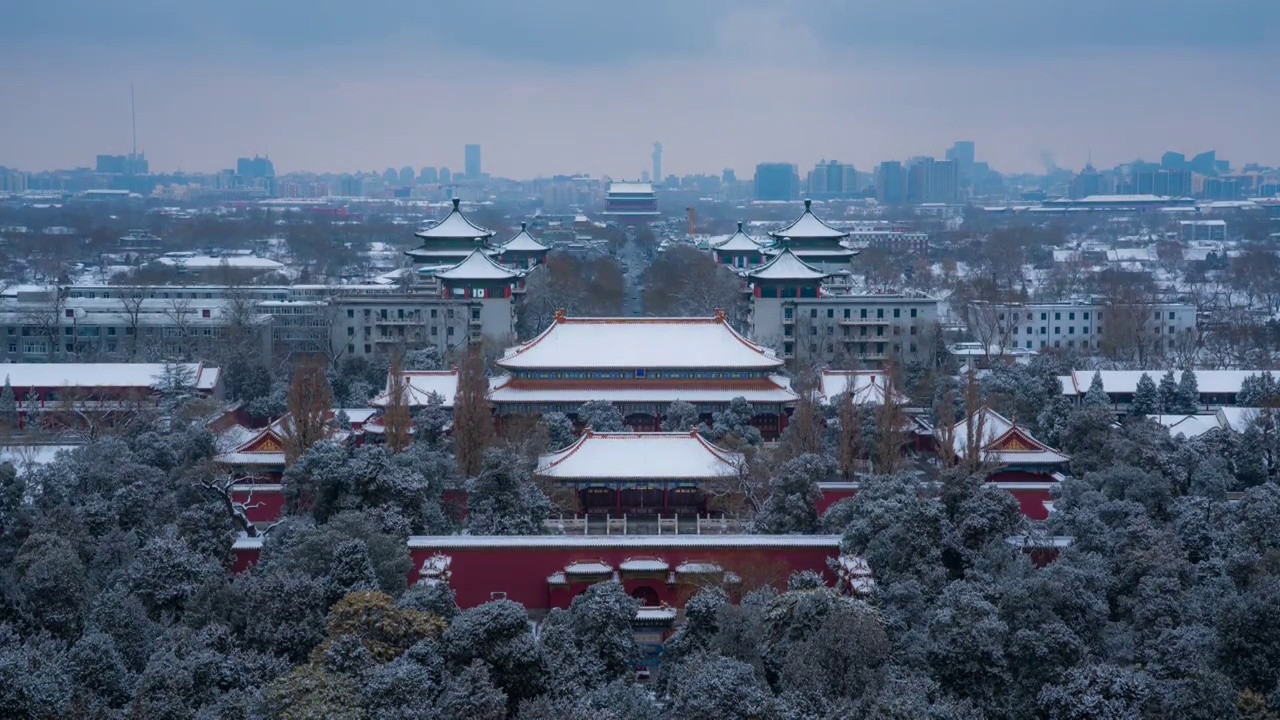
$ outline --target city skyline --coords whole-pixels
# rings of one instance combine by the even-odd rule
[[[139,145],[156,171],[217,171],[243,155],[268,154],[283,173],[368,171],[405,165],[463,168],[463,143],[482,145],[486,173],[519,178],[578,172],[637,180],[650,165],[653,137],[662,137],[664,174],[718,173],[725,167],[746,178],[757,163],[784,160],[804,168],[832,158],[868,171],[883,160],[942,154],[958,138],[976,141],[979,159],[1007,172],[1040,171],[1047,155],[1064,167],[1109,166],[1139,158],[1155,161],[1169,148],[1191,153],[1210,148],[1236,163],[1280,164],[1280,142],[1257,119],[1280,114],[1280,94],[1268,69],[1280,54],[1261,34],[1267,17],[1280,21],[1280,8],[1246,1],[1222,10],[1188,3],[1075,3],[1071,13],[994,0],[961,11],[916,0],[887,8],[837,3],[706,2],[691,9],[672,1],[621,9],[568,0],[532,7],[493,0],[469,8],[423,9],[391,1],[404,15],[371,11],[348,20],[338,3],[281,4],[263,12],[260,22],[231,23],[248,5],[232,2],[225,13],[134,0],[103,7],[70,0],[56,22],[20,7],[0,33],[19,59],[0,72],[0,89],[20,111],[0,116],[0,165],[29,170],[90,166],[98,153],[126,154],[130,141],[129,83],[136,85]]]

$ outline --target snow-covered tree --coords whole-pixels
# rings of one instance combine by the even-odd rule
[[[677,400],[669,405],[662,419],[662,426],[664,430],[676,432],[689,430],[696,427],[699,423],[699,412],[693,404]]]
[[[542,524],[548,515],[550,507],[549,500],[531,480],[529,470],[516,452],[505,448],[493,448],[485,453],[484,462],[478,475],[468,482],[468,508],[467,525],[471,533],[481,535],[522,535],[539,534],[543,532]]]
[[[468,667],[475,661],[483,662],[495,685],[507,693],[509,706],[514,708],[521,700],[537,696],[545,688],[544,665],[542,654],[530,630],[528,615],[522,606],[510,600],[498,600],[482,604],[458,614],[443,635],[443,646],[446,657],[454,667]]]
[[[335,548],[329,577],[334,585],[341,593],[376,590],[378,586],[376,574],[365,543],[358,539],[343,541]]]
[[[1099,371],[1095,371],[1088,390],[1085,395],[1083,402],[1090,405],[1101,407],[1110,408],[1112,404],[1110,398],[1106,393],[1103,381]]]
[[[1180,405],[1180,398],[1178,381],[1172,369],[1170,369],[1165,374],[1159,383],[1159,399],[1162,412],[1172,414],[1177,412],[1177,409]]]
[[[414,440],[420,442],[424,442],[434,446],[442,441],[451,422],[450,412],[444,408],[444,398],[434,391],[427,395],[427,404],[414,414],[413,420]]]
[[[813,454],[805,454],[788,461],[778,468],[769,485],[770,494],[755,522],[755,531],[767,534],[812,534],[818,530],[818,518],[816,504],[822,495],[817,484],[826,478],[831,470],[829,462],[821,456]]]
[[[1142,716],[1142,710],[1150,693],[1148,677],[1143,673],[1112,665],[1102,664],[1091,664],[1070,670],[1060,684],[1047,685],[1040,693],[1037,699],[1040,714],[1048,720],[1120,720]]]
[[[1137,417],[1143,417],[1158,414],[1160,406],[1160,396],[1156,384],[1148,374],[1144,372],[1139,379],[1130,408],[1130,414]]]
[[[43,415],[43,408],[41,407],[39,395],[33,386],[28,391],[24,398],[22,405],[23,427],[27,432],[31,432],[40,430],[44,428]]]
[[[627,429],[621,411],[610,402],[601,400],[593,400],[585,403],[577,410],[578,423],[597,432],[619,432]]]
[[[0,429],[11,431],[17,429],[19,424],[18,403],[8,375],[6,375],[3,388],[0,392]]]
[[[1178,404],[1177,413],[1195,414],[1200,407],[1198,383],[1194,370],[1187,369],[1182,372],[1177,392]]]
[[[406,371],[428,371],[441,370],[443,366],[443,358],[438,348],[432,344],[422,348],[408,351],[403,354],[403,366]]]
[[[576,438],[572,420],[563,413],[555,412],[543,413],[540,423],[546,429],[548,441],[546,449],[548,452],[564,449],[574,442]]]
[[[758,428],[750,424],[755,412],[745,397],[739,396],[731,399],[727,409],[713,413],[713,423],[710,431],[711,439],[715,442],[720,443],[731,437],[740,443],[750,446],[758,446],[762,441],[762,437]]]

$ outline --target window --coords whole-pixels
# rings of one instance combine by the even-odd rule
[[[403,308],[399,308],[398,310],[397,308],[397,319],[403,320],[405,316]]]
[[[1069,348],[1074,347],[1074,341],[1069,339],[1067,345]]]
[[[827,329],[827,335],[832,335],[833,333],[833,327],[831,326],[827,326],[826,331]]]
[[[1175,318],[1175,313],[1171,311],[1168,314],[1168,319],[1170,320],[1174,320]]]
[[[12,342],[8,344],[8,353],[17,353],[17,344]]]
[[[447,336],[451,336],[450,337],[454,335],[454,327],[451,326],[447,328]]]
[[[1001,321],[1005,320],[1005,315],[1002,311],[998,316],[998,320]]]
[[[1056,348],[1060,348],[1061,344],[1059,340],[1055,340],[1054,343],[1054,347]]]
[[[211,318],[211,309],[201,309],[201,318]]]
[[[911,308],[910,311],[910,317],[912,318],[916,318],[917,316],[917,308]]]
[[[73,318],[74,316],[74,309],[68,308],[69,309],[65,309],[65,317],[69,318]]]
[[[1089,334],[1089,327],[1087,326],[1082,326],[1081,330],[1083,335],[1084,334]]]
[[[917,335],[917,330],[919,329],[915,326],[911,326],[909,332],[910,335]]]
[[[69,336],[73,334],[73,328],[69,327],[65,327],[64,330],[64,335],[65,335]]]
[[[1168,329],[1168,333],[1170,334],[1174,334],[1175,332],[1175,327],[1171,325]]]
[[[1041,322],[1047,320],[1047,313],[1042,312],[1040,318]]]
[[[784,310],[784,318],[789,320],[793,319],[794,309],[791,307],[785,307]]]
[[[860,319],[866,319],[867,317],[867,310],[866,308],[862,308],[861,310],[860,308]]]
[[[437,336],[438,334],[438,329],[440,329],[436,326],[432,326],[430,334],[433,336]]]
[[[816,335],[817,330],[816,326],[811,325],[809,326],[810,334],[812,335]]]
[[[809,351],[814,354],[816,354],[818,350],[818,348],[817,344],[811,343],[809,346]]]
[[[1089,320],[1089,312],[1083,312],[1082,315],[1082,319],[1085,320]]]
[[[1026,329],[1026,333],[1024,334],[1029,334],[1027,335],[1033,334],[1033,329],[1029,325]]]
[[[371,354],[372,350],[371,349],[371,345],[369,344],[365,344],[364,347],[364,353],[367,354]]]
[[[827,318],[830,319],[834,317],[834,309],[828,308],[827,311]]]
[[[1040,348],[1044,349],[1047,345],[1047,342],[1041,339],[1040,344]]]
[[[896,318],[900,318],[901,309],[897,308],[893,308],[893,317]]]
[[[454,310],[453,308],[449,308],[446,312],[446,318],[449,319],[453,319],[454,317]]]
[[[347,334],[349,337],[353,337],[355,333],[355,329],[352,327],[348,327],[347,330]]]
[[[1031,340],[1027,340],[1025,344],[1026,349],[1031,349],[1032,347],[1032,342]]]
[[[810,313],[811,320],[812,319],[816,319],[817,317],[817,309],[815,308],[811,308]]]
[[[472,288],[471,293],[471,298],[486,298],[486,290],[483,288]]]
[[[116,334],[116,328],[114,327],[108,327],[107,330],[107,334],[110,336],[115,336]]]
[[[480,321],[480,308],[473,308],[471,311],[471,319],[474,321]]]
[[[878,308],[877,311],[877,319],[883,319],[884,315],[884,309],[882,308]]]
[[[794,343],[790,342],[784,342],[784,354],[789,355],[793,353],[794,349]]]
[[[883,336],[884,334],[884,327],[882,326],[877,326],[876,331],[876,335],[879,336]]]
[[[793,336],[794,326],[790,325],[784,326],[784,336],[789,337]]]
[[[1015,325],[1012,329],[1012,334],[1017,335],[1019,331],[1019,327]]]
[[[1061,331],[1060,326],[1056,326],[1055,325],[1054,330],[1055,335],[1060,335]]]
[[[1073,326],[1069,326],[1068,329],[1068,334],[1070,335],[1074,335],[1075,333],[1075,327]]]
[[[850,319],[851,314],[851,310],[849,308],[845,308],[843,311],[843,319]]]
[[[1055,321],[1060,321],[1061,317],[1061,313],[1055,311],[1054,316]]]
[[[637,368],[635,371],[635,378],[645,378],[645,369],[641,368]]]
[[[432,308],[430,312],[430,317],[433,319],[437,318],[437,313],[438,313],[437,309]]]

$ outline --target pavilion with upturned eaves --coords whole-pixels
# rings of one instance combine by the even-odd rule
[[[1064,479],[1070,460],[1068,456],[1033,437],[1028,430],[993,410],[985,406],[954,425],[951,432],[952,452],[958,461],[971,464],[984,473],[987,481],[1011,492],[1018,500],[1025,515],[1032,519],[1041,520],[1047,517],[1052,501],[1051,490]],[[969,442],[970,433],[980,439],[976,442]]]
[[[753,409],[753,423],[765,437],[776,437],[786,426],[787,414],[797,398],[788,379],[779,374],[784,363],[769,349],[747,340],[729,325],[722,310],[710,318],[571,318],[559,310],[553,323],[538,336],[511,349],[495,363],[506,373],[493,379],[490,397],[500,426],[515,417],[562,411],[574,418],[581,405],[592,400],[606,400],[620,409],[628,426],[641,431],[662,430],[662,416],[674,401],[692,403],[706,422],[736,397],[744,397]]]
[[[805,199],[804,204],[805,209],[800,217],[786,226],[769,234],[777,241],[777,248],[789,247],[794,254],[806,263],[828,271],[837,272],[848,268],[851,260],[858,252],[845,246],[844,242],[850,234],[832,227],[820,219],[812,212],[811,200]]]
[[[503,264],[513,268],[524,269],[530,269],[545,262],[546,257],[550,250],[549,246],[545,245],[531,235],[527,228],[527,223],[522,222],[519,233],[499,247],[500,258]]]
[[[713,245],[711,249],[717,263],[736,268],[750,268],[762,264],[766,258],[764,246],[745,232],[742,222],[739,222],[735,233],[728,238]]]
[[[491,230],[478,225],[466,217],[460,210],[460,199],[453,198],[451,211],[441,221],[414,234],[424,242],[420,247],[405,251],[415,264],[433,266],[451,266],[461,262],[478,249],[489,255],[497,254],[498,250],[489,246],[489,241],[496,234]]]

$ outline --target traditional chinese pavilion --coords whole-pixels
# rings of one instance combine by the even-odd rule
[[[740,454],[723,449],[707,441],[695,430],[680,432],[594,432],[589,428],[571,446],[541,456],[534,474],[575,490],[582,513],[591,514],[642,515],[696,515],[707,513],[705,489],[709,484],[731,479],[739,473],[744,459]]]
[[[452,202],[452,208],[447,216],[432,226],[414,234],[424,242],[421,247],[409,250],[404,253],[409,256],[415,264],[447,266],[459,263],[465,259],[479,246],[489,255],[497,254],[498,250],[488,246],[489,241],[495,234],[492,230],[479,226],[467,218],[460,210],[460,199],[454,198]]]
[[[619,407],[629,427],[642,431],[661,430],[661,418],[672,402],[683,401],[693,404],[706,421],[740,395],[753,406],[753,423],[767,437],[775,437],[785,428],[788,409],[797,400],[788,379],[778,374],[784,363],[771,350],[750,341],[730,327],[722,310],[710,318],[569,318],[560,310],[551,325],[537,337],[511,349],[495,363],[507,373],[494,379],[490,396],[501,428],[504,418],[562,412],[574,417],[583,402],[603,399]]]
[[[604,215],[620,220],[653,220],[659,217],[656,192],[650,182],[611,182],[606,193]]]
[[[712,246],[712,252],[716,262],[736,268],[748,268],[757,266],[763,263],[765,258],[765,251],[762,245],[744,231],[743,223],[739,222],[735,233],[728,238]]]
[[[832,370],[827,367],[823,367],[819,376],[819,390],[822,402],[826,403],[845,393],[852,394],[854,403],[859,406],[883,406],[887,395],[897,406],[905,406],[910,399],[898,390],[890,388],[888,376],[884,372],[860,370]]]
[[[521,288],[525,271],[514,270],[498,263],[493,258],[493,250],[477,246],[461,262],[433,273],[442,283],[442,291],[445,297],[461,299],[477,299],[510,298],[513,292]]]
[[[819,219],[812,211],[810,199],[805,199],[804,204],[805,208],[801,216],[788,225],[769,234],[781,244],[783,240],[799,258],[805,262],[830,271],[848,269],[851,259],[858,252],[847,247],[842,243],[848,238],[849,233],[836,229]]]
[[[955,456],[962,461],[976,461],[986,474],[987,481],[1009,491],[1019,500],[1024,514],[1033,519],[1040,520],[1047,517],[1051,501],[1051,489],[1064,479],[1070,458],[1064,454],[1035,439],[1027,429],[985,406],[967,418],[956,424],[951,434]],[[980,434],[981,444],[970,443],[968,439],[971,431]],[[979,458],[969,458],[973,445],[978,445]]]
[[[790,247],[788,241],[784,241],[767,262],[747,270],[741,274],[750,281],[752,295],[756,298],[816,298],[820,296],[821,282],[832,275],[812,265],[802,259]]]
[[[404,387],[404,402],[413,411],[429,406],[432,394],[440,397],[441,407],[451,410],[457,393],[459,372],[456,366],[448,370],[414,371],[402,371],[401,376]],[[370,404],[378,408],[385,408],[390,401],[392,379],[390,373],[383,391],[372,400]]]
[[[499,247],[501,261],[509,267],[521,269],[531,269],[536,266],[544,263],[550,247],[541,243],[528,232],[527,223],[522,222],[520,232],[515,236]]]

